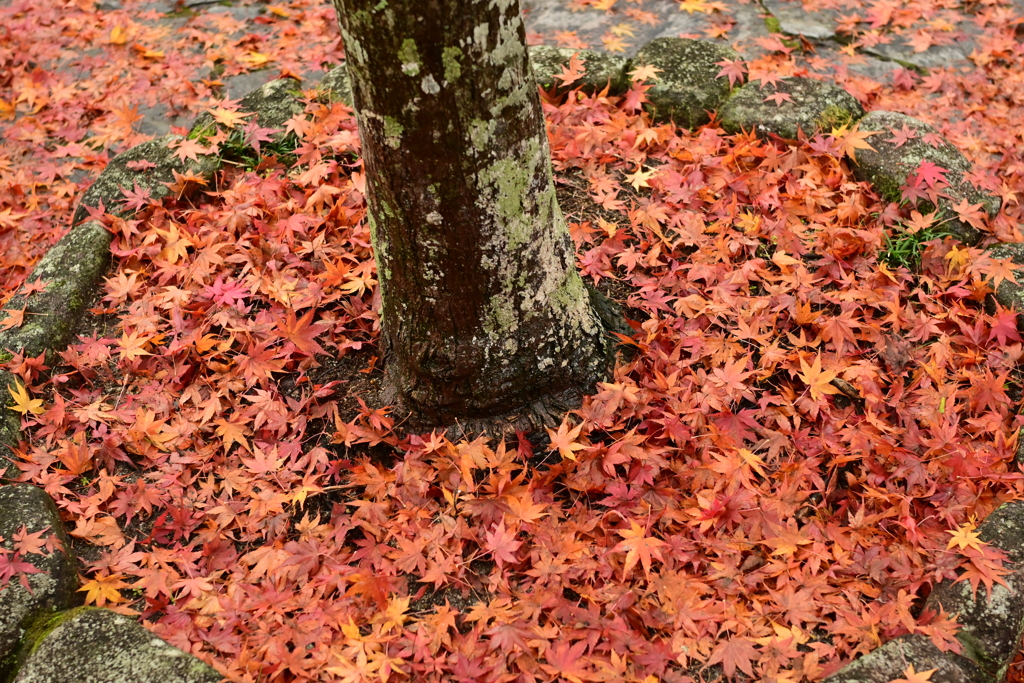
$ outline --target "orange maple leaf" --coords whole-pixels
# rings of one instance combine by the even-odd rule
[[[851,130],[846,124],[838,128],[834,128],[830,134],[839,144],[841,152],[852,160],[856,161],[855,155],[857,150],[869,150],[874,151],[874,148],[867,142],[867,138],[878,133],[878,131],[860,131],[857,124]]]
[[[649,576],[652,560],[664,561],[660,549],[667,546],[666,542],[656,538],[647,536],[647,530],[631,520],[631,528],[617,531],[624,539],[613,548],[613,552],[627,551],[626,557],[623,569],[623,578],[627,577],[639,561],[644,570],[645,576]]]
[[[547,427],[546,430],[551,442],[550,449],[559,451],[563,458],[576,461],[575,451],[584,449],[587,446],[576,442],[583,427],[582,423],[574,428],[569,429],[567,420],[564,418],[557,432]]]

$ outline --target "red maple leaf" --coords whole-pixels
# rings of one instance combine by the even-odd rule
[[[745,64],[742,59],[725,60],[715,63],[722,68],[716,76],[716,78],[727,77],[729,80],[730,87],[734,87],[737,82],[741,82],[747,73],[747,69]]]
[[[945,174],[948,170],[930,161],[922,161],[916,171],[912,176],[914,185],[921,188],[921,183],[926,184],[928,188],[933,188],[939,183],[948,184]],[[908,185],[912,183],[908,179]]]
[[[126,199],[123,204],[124,208],[134,211],[138,211],[142,209],[151,202],[151,189],[147,188],[140,188],[137,179],[134,183],[134,190],[129,190],[125,188],[121,188],[122,193]]]
[[[246,144],[252,147],[258,155],[261,150],[261,142],[267,142],[272,141],[272,137],[274,133],[279,132],[275,128],[265,128],[258,125],[257,121],[254,119],[245,124],[242,128],[243,140]]]
[[[776,91],[775,93],[764,98],[765,102],[771,101],[775,102],[777,107],[781,107],[783,102],[793,102],[791,94]]]
[[[885,140],[885,142],[891,143],[898,148],[902,146],[911,140],[918,138],[918,132],[914,129],[910,128],[907,124],[904,124],[901,129],[889,129],[893,136],[892,138]]]
[[[567,640],[561,640],[554,646],[549,644],[545,654],[546,664],[542,663],[539,667],[552,676],[563,678],[571,683],[582,683],[587,680],[593,680],[592,672],[589,668],[589,659],[583,656],[588,644],[583,640],[571,645]]]
[[[13,553],[0,547],[0,589],[2,589],[12,578],[16,576],[20,577],[20,582],[26,590],[30,590],[27,578],[28,574],[42,573],[42,570],[37,568],[32,563],[23,561],[20,553]]]
[[[645,575],[649,575],[653,558],[663,562],[661,549],[667,545],[665,541],[652,537],[647,536],[647,530],[635,522],[631,522],[631,528],[618,531],[619,535],[623,536],[623,540],[612,549],[613,552],[626,551],[627,555],[623,569],[623,577],[629,576],[630,572],[639,560],[644,570]]]
[[[515,554],[523,542],[515,540],[517,534],[506,529],[502,519],[491,531],[485,534],[483,547],[492,554],[492,558],[500,570],[504,563],[517,563],[518,559]]]
[[[721,640],[712,652],[707,662],[709,666],[720,662],[727,677],[734,678],[737,668],[752,678],[754,676],[751,662],[759,656],[759,652],[751,641],[746,638],[736,636]]]
[[[969,204],[966,198],[951,207],[960,220],[980,230],[987,229],[986,221],[987,215],[982,209],[983,203]]]

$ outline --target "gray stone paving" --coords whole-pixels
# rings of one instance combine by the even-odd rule
[[[747,60],[761,56],[766,51],[758,41],[769,37],[777,30],[784,39],[803,38],[814,53],[839,63],[845,60],[838,50],[850,41],[838,30],[844,12],[807,6],[797,0],[763,0],[759,3],[734,0],[726,2],[729,11],[708,13],[681,11],[675,2],[642,4],[643,10],[660,17],[657,26],[635,21],[617,6],[610,12],[595,10],[571,11],[564,0],[522,0],[526,25],[531,38],[556,45],[560,32],[571,31],[590,48],[603,50],[602,37],[617,25],[628,22],[635,34],[624,38],[627,45],[625,56],[632,56],[647,42],[657,37],[674,36],[709,39],[713,27],[732,24],[726,35],[712,39],[735,47]],[[947,67],[972,67],[969,56],[975,48],[976,26],[965,21],[953,31],[939,36],[947,43],[932,45],[920,53],[904,37],[893,34],[884,35],[880,44],[858,49],[864,63],[849,65],[852,72],[877,79],[884,79],[901,66],[922,70]]]
[[[885,33],[878,44],[858,47],[856,57],[841,53],[849,39],[839,30],[844,12],[818,8],[812,3],[805,4],[800,0],[718,0],[726,9],[707,12],[682,10],[677,2],[616,3],[610,11],[588,8],[571,10],[569,0],[521,0],[530,43],[566,47],[586,47],[623,57],[632,58],[644,45],[661,36],[708,39],[735,48],[747,62],[767,54],[774,41],[782,40],[800,58],[816,59],[815,65],[827,64],[836,73],[850,72],[880,82],[890,81],[894,72],[905,67],[923,72],[937,68],[972,69],[970,58],[980,29],[965,19],[951,32],[937,34],[944,44],[935,44],[920,52],[903,36]],[[263,3],[229,2],[222,0],[153,0],[145,8],[151,11],[144,23],[163,25],[175,32],[206,15],[227,14],[248,25],[243,33],[259,34],[266,29],[252,21],[267,10]],[[191,121],[171,110],[164,102],[139,108],[144,117],[137,125],[137,131],[157,138],[177,127],[187,127]],[[221,96],[236,100],[277,77],[278,70],[271,69],[221,75]],[[103,6],[113,11],[121,8],[121,0],[103,0]],[[1024,15],[1024,0],[1015,0],[1018,11]],[[309,72],[310,82],[315,82],[322,74]],[[606,44],[605,39],[615,39],[619,44]],[[182,6],[191,14],[182,15]]]

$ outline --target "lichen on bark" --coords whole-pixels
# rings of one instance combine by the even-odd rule
[[[395,0],[382,7],[371,0],[334,0],[346,49],[367,175],[369,213],[382,293],[382,316],[388,380],[400,405],[413,413],[413,423],[441,425],[508,414],[544,413],[545,404],[563,403],[588,391],[607,370],[607,337],[575,267],[575,252],[554,193],[548,143],[536,88],[525,45],[525,35],[516,0],[458,2],[442,0],[425,7],[410,0]]]

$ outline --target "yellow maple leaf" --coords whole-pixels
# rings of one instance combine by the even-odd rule
[[[574,428],[569,429],[569,424],[564,418],[557,432],[549,428],[546,428],[551,443],[550,450],[557,449],[563,458],[575,461],[577,460],[574,452],[586,448],[585,444],[577,443],[576,440],[578,438],[583,427],[582,423]]]
[[[122,26],[116,26],[111,32],[109,42],[115,45],[122,45],[128,42],[128,32]]]
[[[636,170],[633,174],[626,174],[625,178],[634,189],[638,190],[642,187],[650,187],[647,181],[658,171],[656,170],[644,171],[642,166],[638,166]]]
[[[130,361],[137,357],[153,355],[145,349],[153,338],[148,336],[141,336],[134,330],[130,334],[123,330],[122,337],[118,342],[120,349],[120,359]]]
[[[709,14],[714,10],[712,9],[705,0],[683,0],[679,6],[679,11],[685,11],[691,14],[698,12]]]
[[[253,67],[256,67],[264,65],[272,59],[269,55],[254,51],[251,51],[241,56],[237,60]]]
[[[409,617],[407,613],[409,606],[410,598],[407,596],[402,598],[396,597],[389,599],[388,605],[383,614],[378,614],[377,619],[383,622],[381,629],[381,633],[388,633],[394,628],[400,631]]]
[[[633,26],[628,23],[624,22],[613,26],[610,30],[613,34],[619,37],[626,37],[624,36],[633,37],[635,34],[635,30]]]
[[[736,226],[741,228],[745,233],[750,234],[757,233],[761,225],[761,215],[748,211],[737,215],[735,222]]]
[[[209,110],[215,121],[229,127],[234,127],[234,126],[245,122],[245,118],[252,115],[252,112],[247,113],[226,109],[222,107],[217,107]]]
[[[760,638],[754,638],[753,642],[763,646],[773,646],[786,641],[791,641],[793,645],[801,645],[805,643],[809,640],[809,636],[805,634],[796,626],[790,628],[774,623],[772,625],[776,635]]]
[[[215,421],[216,428],[215,433],[223,439],[223,446],[225,453],[229,452],[233,444],[237,443],[246,451],[252,453],[245,435],[250,431],[247,425],[237,422],[230,422],[222,418]]]
[[[947,254],[943,257],[951,274],[957,272],[970,263],[970,252],[969,248],[961,248],[953,246]]]
[[[625,52],[629,45],[620,38],[616,36],[606,34],[605,36],[602,36],[602,42],[605,49],[609,52]]]
[[[915,668],[911,663],[903,673],[904,678],[894,679],[890,683],[930,683],[931,679],[931,675],[938,669],[933,669],[919,672],[915,671]]]
[[[157,60],[165,58],[165,52],[161,50],[152,50],[138,43],[132,46],[142,57]]]
[[[8,389],[14,400],[15,404],[9,408],[24,415],[27,413],[40,414],[44,412],[43,403],[42,399],[31,399],[26,390],[19,382],[15,381],[16,390],[8,386]]]
[[[839,393],[837,389],[829,383],[838,376],[835,371],[822,369],[820,356],[816,356],[812,365],[808,365],[804,359],[800,358],[801,371],[798,376],[808,387],[811,393],[812,400],[817,401],[824,395]]]
[[[301,510],[306,499],[309,494],[317,494],[323,491],[320,487],[303,485],[293,490],[289,494],[290,498],[290,502],[297,505]]]
[[[664,70],[650,65],[643,65],[628,73],[632,80],[643,82],[649,80],[658,80],[657,74]]]
[[[739,449],[738,454],[750,468],[763,477],[767,476],[762,468],[765,463],[764,463],[763,459],[751,451],[746,449]]]
[[[946,531],[952,536],[947,546],[947,550],[952,549],[955,545],[962,550],[968,548],[972,548],[979,551],[984,544],[980,539],[979,534],[975,533],[976,526],[970,522],[966,522],[953,531]]]

